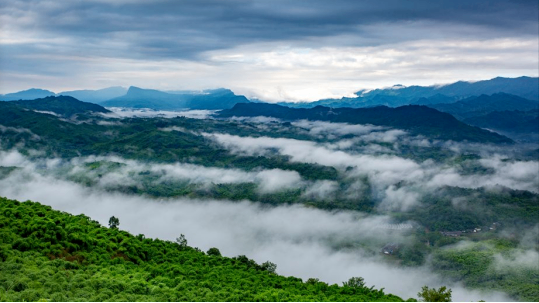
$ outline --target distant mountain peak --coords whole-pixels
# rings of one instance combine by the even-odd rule
[[[47,90],[36,88],[30,88],[30,89],[8,94],[3,95],[0,95],[0,100],[6,101],[25,100],[31,100],[39,98],[43,98],[49,96],[54,96],[55,94],[54,92]]]
[[[128,91],[127,89],[127,94],[141,91],[146,90],[139,87],[133,86],[129,86]]]

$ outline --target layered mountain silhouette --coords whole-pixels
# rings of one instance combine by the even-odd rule
[[[283,102],[279,104],[291,107],[300,108],[309,108],[320,105],[332,107],[369,107],[382,105],[394,107],[411,104],[425,105],[443,103],[452,103],[472,96],[489,95],[500,93],[510,94],[533,101],[539,101],[539,78],[535,77],[528,77],[508,78],[498,77],[494,79],[474,82],[459,81],[451,84],[440,86],[411,86],[407,87],[400,85],[396,85],[390,88],[370,90],[361,90],[355,93],[356,97],[351,98],[331,99],[325,99],[314,102],[296,103],[291,103]]]
[[[459,119],[463,119],[487,114],[494,111],[526,111],[536,109],[539,99],[539,78],[526,77],[512,78],[499,77],[489,80],[470,82],[461,81],[441,86],[408,86],[396,85],[390,88],[370,90],[361,90],[356,93],[356,97],[336,99],[325,99],[313,102],[297,103],[278,103],[282,105],[294,108],[312,108],[319,105],[334,108],[348,107],[355,108],[381,106],[397,107],[405,105],[426,105],[453,114]],[[230,90],[224,88],[211,90],[197,91],[163,91],[139,88],[133,86],[128,89],[121,87],[113,87],[97,90],[81,90],[67,91],[56,94],[51,91],[40,89],[32,89],[0,96],[2,101],[29,100],[62,95],[71,96],[82,101],[96,103],[106,107],[148,108],[158,110],[205,109],[215,110],[231,108],[238,103],[252,102],[242,95],[236,95]]]
[[[318,106],[308,109],[296,109],[274,104],[249,103],[244,105],[240,103],[228,110],[222,110],[217,117],[238,117],[245,116],[249,117],[262,116],[273,117],[288,121],[292,121],[301,119],[348,123],[353,124],[368,124],[384,126],[407,130],[414,134],[423,135],[429,138],[446,140],[480,142],[503,143],[512,143],[511,139],[493,132],[465,124],[449,114],[425,106],[411,105],[392,108],[385,106],[380,106],[368,108],[333,108]]]
[[[65,91],[57,94],[59,95],[70,96],[82,101],[94,103],[99,103],[118,97],[125,95],[127,91],[127,89],[123,87],[115,86],[117,87],[112,87],[96,90],[83,90]]]
[[[97,90],[81,90],[67,91],[56,94],[51,91],[39,89],[32,89],[4,95],[0,95],[0,101],[32,100],[52,96],[70,96],[82,101],[99,104],[103,106],[110,107],[147,108],[157,110],[205,109],[209,110],[224,109],[232,108],[237,103],[251,102],[245,97],[240,95],[236,95],[230,90],[221,88],[221,89],[204,90],[199,92],[193,91],[177,91],[165,92],[157,90],[139,88],[133,86],[128,89],[121,87],[113,87]]]
[[[210,110],[231,108],[236,104],[249,102],[249,100],[243,96],[235,95],[232,91],[225,89],[206,90],[200,93],[167,93],[162,91],[147,89],[143,89],[136,87],[130,87],[125,95],[101,103],[101,105],[108,107],[120,107],[143,108],[149,108],[159,110],[199,109],[206,109]]]

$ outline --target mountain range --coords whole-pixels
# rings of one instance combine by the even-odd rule
[[[497,95],[502,92],[505,97],[511,95],[530,101],[539,101],[539,77],[524,77],[508,78],[498,77],[493,79],[474,82],[459,81],[451,84],[438,86],[408,86],[396,85],[389,88],[370,90],[360,90],[355,93],[355,97],[346,97],[339,99],[324,99],[312,102],[303,102],[297,103],[285,102],[277,103],[288,107],[299,108],[310,108],[320,105],[334,108],[341,107],[369,107],[382,105],[393,107],[411,104],[421,105],[448,104],[479,96]],[[111,87],[98,90],[77,90],[61,92],[57,94],[51,91],[35,88],[10,94],[0,95],[0,101],[30,100],[52,96],[71,96],[82,101],[95,103],[111,107],[149,108],[160,110],[195,109],[225,109],[232,108],[236,103],[257,102],[240,95],[235,95],[231,90],[222,88],[218,89],[199,91],[162,91],[135,87],[131,86],[127,89],[123,87]],[[524,108],[503,109],[506,110],[528,110],[529,106]]]
[[[157,90],[139,88],[132,86],[128,89],[121,87],[113,87],[97,90],[79,90],[62,92],[57,94],[49,90],[37,89],[32,89],[4,95],[0,95],[0,101],[12,101],[31,100],[53,96],[69,96],[85,102],[89,102],[99,104],[103,106],[110,107],[149,108],[156,110],[204,109],[208,110],[225,109],[230,108],[237,103],[251,102],[246,97],[239,95],[235,95],[230,89],[216,89],[200,91],[175,91],[165,92]]]
[[[450,114],[462,122],[498,132],[518,141],[533,141],[539,138],[539,129],[537,125],[539,105],[539,78],[526,77],[512,78],[498,77],[490,80],[467,82],[461,81],[441,86],[408,86],[396,85],[390,88],[358,91],[354,98],[327,99],[306,103],[291,103],[283,102],[278,104],[292,108],[314,108],[321,106],[325,108],[350,108],[364,108],[384,106],[389,107],[400,107],[404,105],[425,105],[438,111]],[[216,110],[231,109],[239,103],[258,102],[249,100],[244,96],[234,94],[231,90],[225,88],[200,91],[162,91],[131,86],[127,89],[123,87],[113,87],[97,90],[81,90],[65,91],[57,94],[51,91],[42,89],[31,89],[10,94],[0,95],[0,100],[18,102],[22,107],[39,111],[50,111],[67,118],[76,113],[86,110],[103,112],[104,108],[93,108],[88,104],[92,103],[107,107],[149,108],[156,110],[172,110],[195,109]],[[258,114],[260,107],[268,110],[272,107],[253,106],[249,108]],[[390,125],[396,127],[407,127],[406,123]],[[410,116],[406,118],[415,121],[422,118]],[[50,96],[68,97],[73,99],[59,98],[55,99]],[[29,103],[23,100],[36,100]],[[82,105],[81,101],[90,103]],[[356,123],[351,119],[348,123]],[[228,115],[226,110],[222,115]],[[385,112],[390,113],[386,107]],[[379,123],[375,121],[367,123]],[[412,107],[416,109],[423,107]]]
[[[535,77],[528,77],[508,78],[498,77],[493,79],[474,82],[459,81],[451,84],[440,86],[412,86],[406,87],[399,84],[389,88],[370,90],[361,90],[355,93],[356,97],[346,97],[339,99],[324,99],[313,102],[302,102],[298,103],[282,102],[279,104],[291,107],[302,108],[310,108],[319,105],[331,107],[368,107],[382,105],[393,107],[412,104],[426,105],[440,103],[452,103],[469,97],[483,95],[490,95],[498,93],[502,93],[511,94],[516,96],[534,101],[539,101],[539,78]]]
[[[168,93],[162,91],[146,89],[142,89],[137,87],[130,87],[126,94],[122,96],[100,103],[102,105],[108,107],[120,107],[143,108],[149,108],[157,110],[201,109],[213,110],[230,108],[237,103],[244,103],[249,101],[246,97],[235,95],[231,90],[223,89],[206,90],[197,93],[189,92],[184,93],[180,92]]]
[[[96,90],[81,90],[65,91],[56,95],[70,96],[82,101],[94,103],[99,103],[118,97],[125,95],[127,91],[127,89],[123,87],[115,86],[117,87],[112,87]]]

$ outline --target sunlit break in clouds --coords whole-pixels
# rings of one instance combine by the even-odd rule
[[[502,76],[538,76],[538,1],[360,1],[310,1],[304,2],[248,0],[220,1],[205,0],[199,1],[66,1],[16,0],[0,3],[0,94],[36,87],[57,91],[76,89],[94,89],[112,86],[137,86],[165,90],[227,87],[239,94],[268,101],[306,101],[332,97],[350,96],[359,89],[405,84],[431,85],[463,80],[479,80]]]

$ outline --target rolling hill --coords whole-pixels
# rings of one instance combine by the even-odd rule
[[[471,117],[462,120],[468,124],[492,130],[509,137],[520,142],[524,142],[537,144],[539,140],[539,110],[532,110],[530,111],[495,111],[484,115]]]
[[[539,102],[522,98],[518,96],[504,93],[497,93],[490,95],[481,95],[477,97],[470,97],[453,103],[433,104],[427,106],[431,107],[440,111],[449,113],[459,119],[463,119],[471,117],[484,115],[496,111],[526,111],[539,109]]]
[[[0,293],[0,301],[403,301],[400,297],[366,286],[358,279],[352,279],[342,286],[332,285],[313,279],[304,282],[298,278],[281,276],[275,273],[275,265],[270,262],[259,264],[243,255],[231,258],[221,256],[218,248],[210,248],[206,254],[199,249],[187,246],[187,240],[174,242],[148,238],[141,234],[134,236],[115,227],[105,228],[95,221],[83,215],[71,215],[31,201],[21,202],[0,198],[0,285],[11,285]]]
[[[111,112],[100,105],[81,101],[69,96],[49,96],[49,97],[32,100],[11,101],[10,103],[15,104],[23,108],[29,109],[37,111],[51,112],[64,117],[68,118],[76,114],[80,114],[92,112],[106,113]]]
[[[222,110],[217,117],[250,116],[248,117],[267,116],[287,120],[298,120],[302,119],[349,123],[354,124],[368,124],[385,126],[407,130],[415,134],[423,135],[429,138],[446,140],[480,142],[503,143],[511,143],[512,140],[499,134],[468,125],[459,121],[449,114],[440,112],[425,106],[412,105],[393,108],[382,106],[367,108],[332,108],[320,106],[309,109],[296,109],[274,104],[260,104],[251,103],[247,104],[236,104],[231,110]]]

